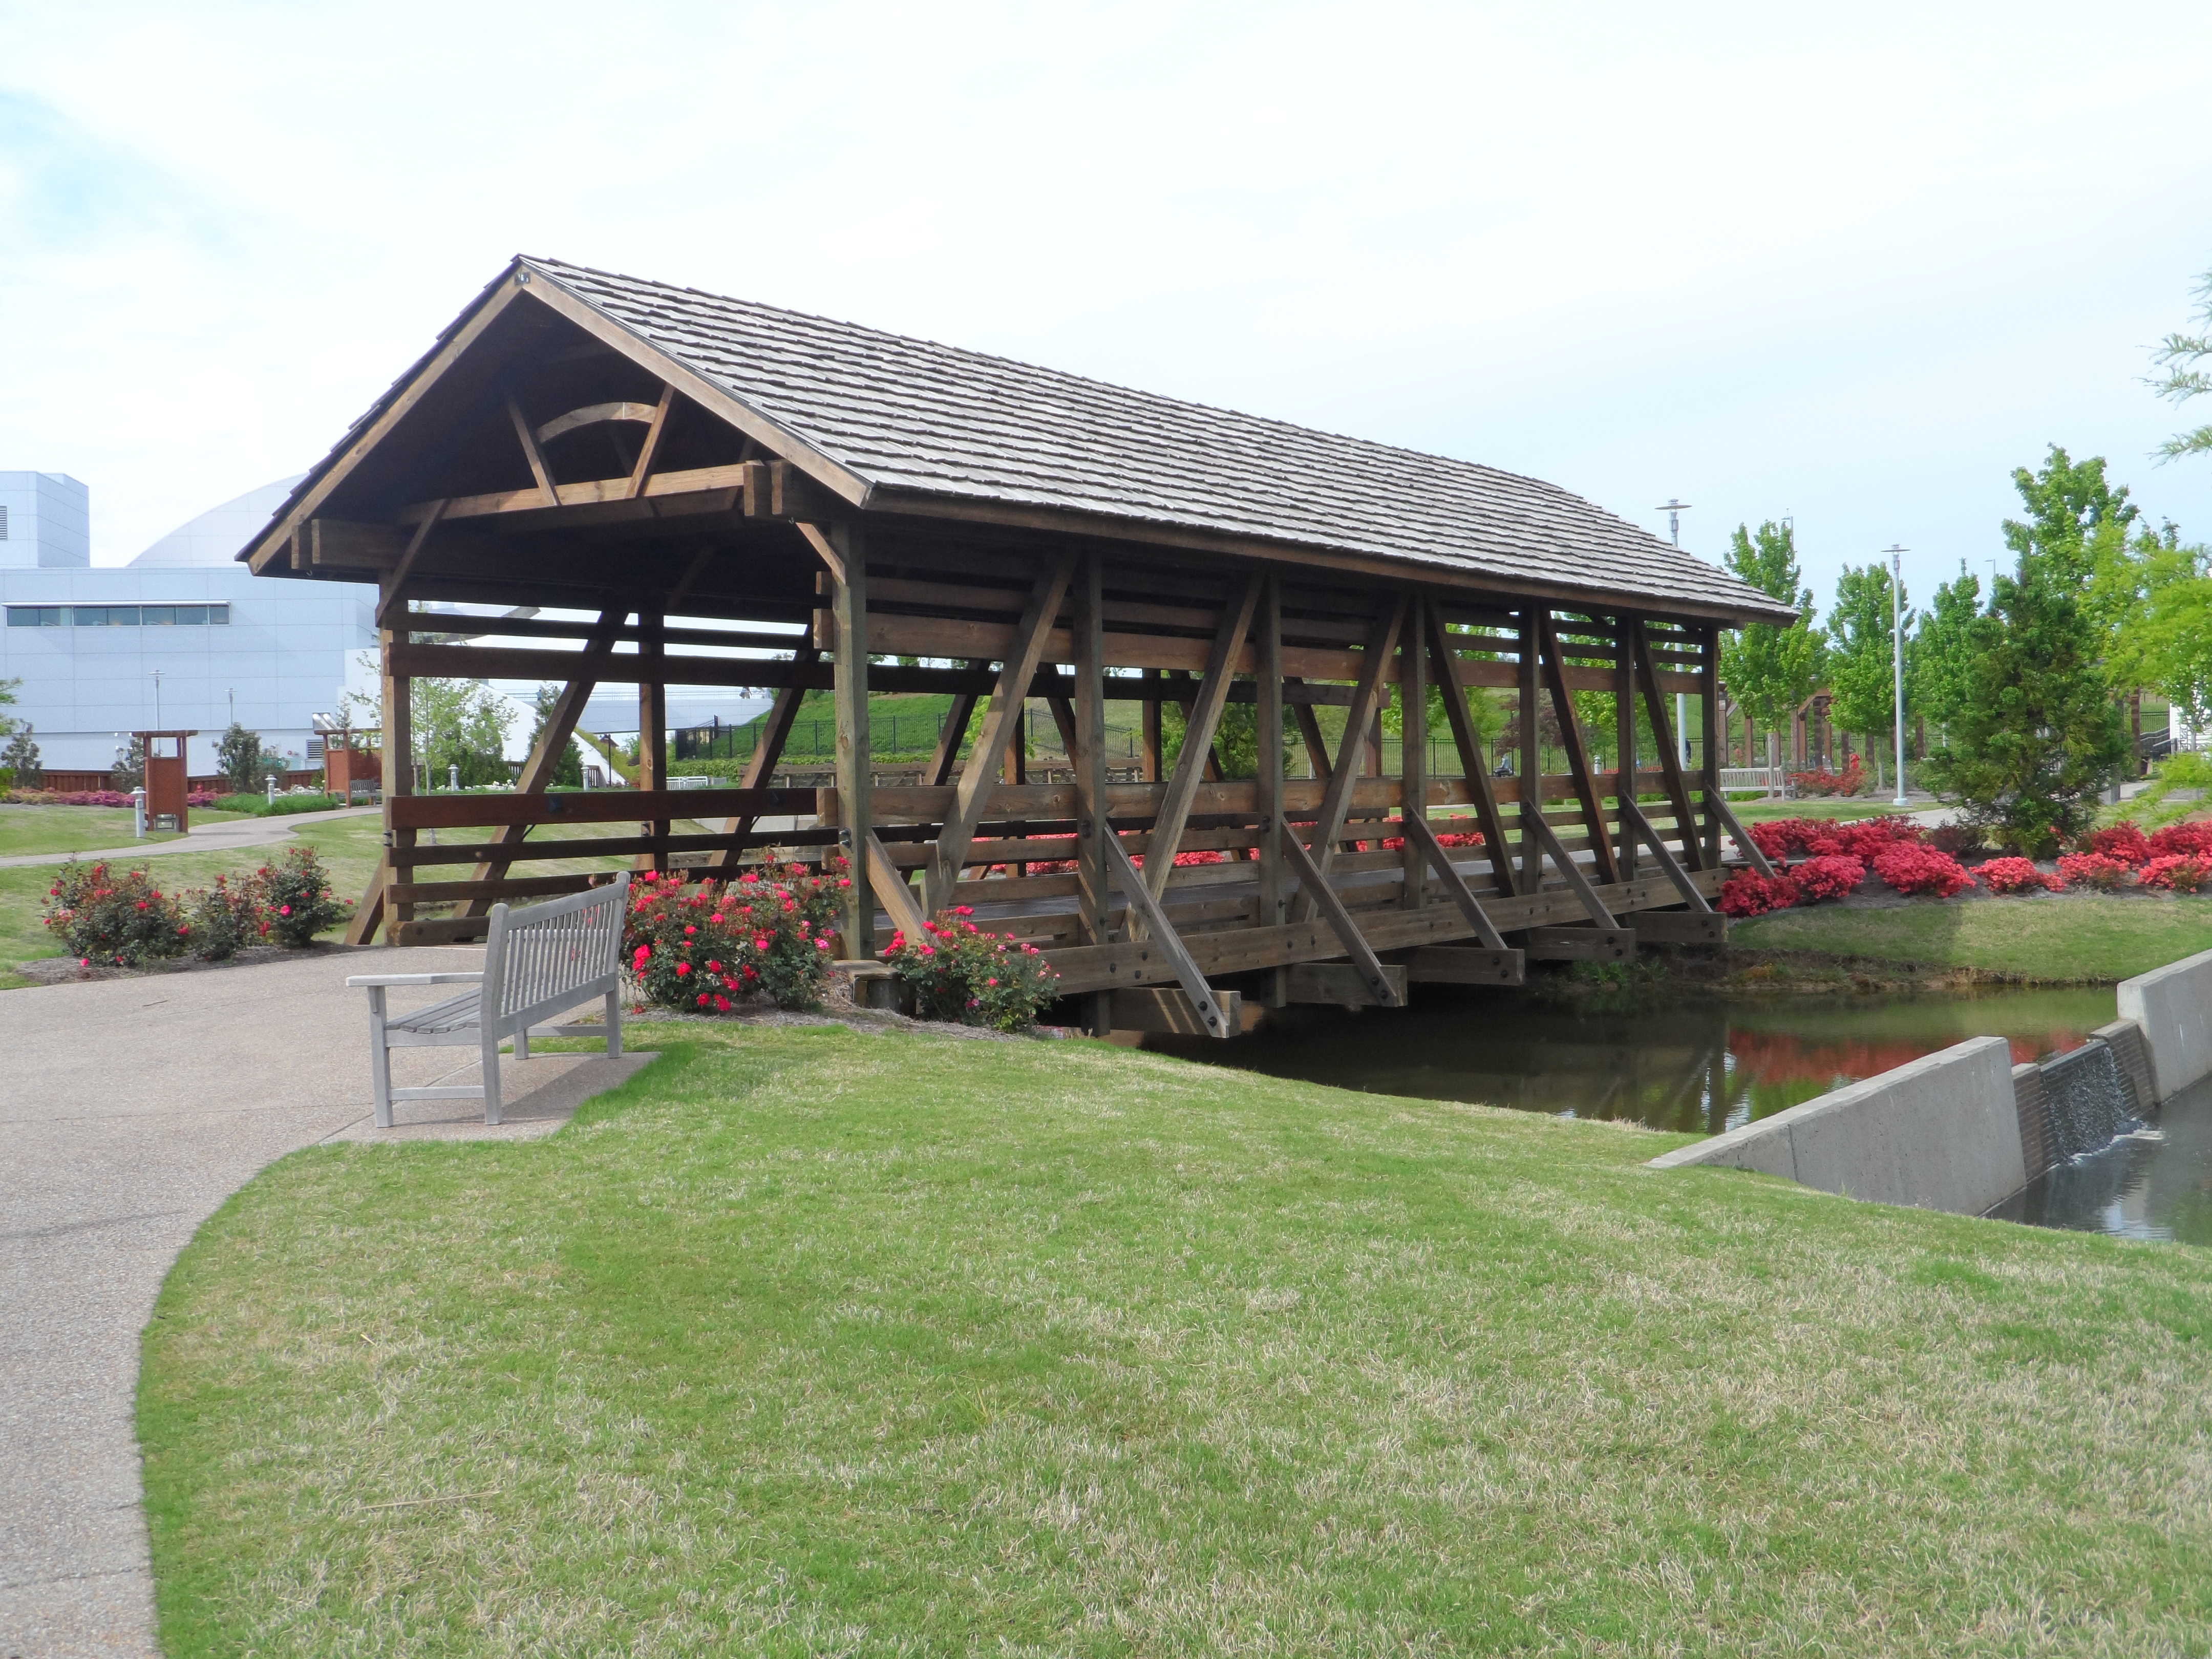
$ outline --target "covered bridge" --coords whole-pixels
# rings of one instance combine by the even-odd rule
[[[1718,789],[1719,745],[1686,771],[1669,707],[1686,691],[1718,732],[1718,630],[1794,612],[1565,489],[1492,469],[1151,395],[988,356],[545,259],[516,258],[317,465],[240,556],[258,575],[379,585],[387,851],[354,928],[405,945],[481,937],[490,903],[578,889],[588,877],[526,873],[532,861],[599,854],[724,866],[762,845],[842,846],[854,854],[843,951],[866,957],[887,929],[963,902],[981,924],[1043,946],[1090,1023],[1229,1031],[1231,1000],[1400,1002],[1409,981],[1513,982],[1527,954],[1615,957],[1644,938],[1710,939],[1725,840],[1756,864]],[[559,710],[511,795],[414,794],[410,682],[435,675],[561,681]],[[663,773],[668,685],[776,687],[765,734],[737,787],[674,792]],[[641,763],[632,792],[550,792],[546,783],[595,684],[637,684]],[[879,787],[870,747],[869,690],[950,692],[953,714],[918,784]],[[836,787],[815,792],[767,787],[805,690],[834,692]],[[1071,762],[1072,781],[1024,782],[1017,728],[1029,698],[1049,705]],[[1146,749],[1134,781],[1109,779],[1108,703],[1142,704]],[[1223,778],[1214,739],[1228,703],[1254,704],[1257,776]],[[1504,690],[1518,719],[1486,755],[1468,692]],[[452,603],[505,610],[483,643],[453,643]],[[1398,775],[1382,775],[1382,714],[1395,698],[1404,714]],[[1188,738],[1170,765],[1158,744],[1163,704],[1183,710]],[[1456,766],[1430,770],[1430,687]],[[1611,731],[1585,725],[1576,692],[1610,693]],[[490,827],[489,844],[426,845],[423,830]],[[1225,862],[1176,865],[1179,849],[1226,854]],[[1657,740],[1637,753],[1638,706]]]

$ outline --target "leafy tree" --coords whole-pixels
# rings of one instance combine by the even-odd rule
[[[1981,591],[1978,580],[1967,572],[1963,560],[1959,580],[1938,586],[1930,609],[1919,614],[1917,628],[1908,644],[1908,715],[1917,714],[1938,730],[1948,727],[1967,693],[1975,622],[1981,613]]]
[[[2212,355],[2212,272],[2208,272],[2193,291],[2198,303],[2194,319],[2198,331],[2170,333],[2154,354],[2153,362],[2166,372],[2148,382],[2165,397],[2179,405],[2212,388],[2212,374],[2200,366]],[[2162,460],[2212,451],[2212,425],[2203,425],[2166,440],[2157,453]]]
[[[15,732],[18,723],[15,718],[7,714],[5,708],[16,703],[15,693],[21,683],[20,679],[0,680],[0,738],[10,736]]]
[[[145,757],[143,739],[134,735],[116,753],[116,761],[111,774],[111,787],[118,792],[128,792],[143,786],[145,772]]]
[[[2014,477],[2031,518],[2005,524],[2006,538],[2020,555],[2017,574],[1996,579],[1990,609],[1966,622],[1957,704],[1951,713],[1948,745],[1930,757],[1924,774],[1941,796],[1963,804],[1968,818],[2014,851],[2045,855],[2082,834],[2094,820],[2097,794],[2116,777],[2130,750],[2127,732],[2102,661],[2103,637],[2088,601],[2089,541],[2100,525],[2133,518],[2124,494],[2105,486],[2101,459],[2075,465],[2055,446],[2041,473],[2017,472]]]
[[[1827,625],[1831,645],[1827,656],[1828,680],[1835,694],[1831,715],[1843,729],[1864,734],[1871,746],[1892,730],[1895,717],[1895,667],[1891,605],[1893,579],[1890,570],[1878,561],[1862,568],[1847,566],[1842,570]],[[1917,619],[1908,605],[1902,611],[1902,626],[1910,629]]]
[[[518,715],[512,705],[482,680],[422,678],[412,683],[412,720],[415,757],[428,766],[431,787],[444,785],[450,768],[457,769],[462,787],[509,781],[512,771],[504,759],[505,737]]]
[[[262,736],[234,721],[226,730],[217,747],[218,768],[235,793],[252,792],[260,785],[264,774],[264,748]]]
[[[534,719],[528,747],[533,754],[551,720],[562,689],[558,684],[546,683],[538,687],[534,702]],[[572,736],[555,764],[550,780],[550,787],[580,788],[583,782],[581,751]]]
[[[4,749],[0,750],[0,769],[12,772],[16,787],[36,788],[43,783],[43,769],[39,745],[33,741],[33,728],[29,722],[23,722],[14,729]]]
[[[1771,731],[1785,726],[1797,708],[1822,683],[1826,643],[1814,626],[1814,607],[1811,590],[1805,586],[1794,544],[1794,527],[1767,521],[1754,533],[1741,524],[1734,533],[1726,566],[1739,579],[1799,611],[1800,620],[1794,625],[1753,624],[1723,635],[1721,672],[1733,699],[1759,726]]]

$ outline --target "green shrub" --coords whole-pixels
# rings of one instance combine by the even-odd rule
[[[82,964],[136,966],[146,960],[177,956],[187,950],[190,929],[176,897],[163,892],[144,870],[133,870],[116,876],[105,861],[88,866],[74,859],[64,866],[51,888],[43,923]]]
[[[212,810],[237,814],[267,817],[278,817],[337,809],[349,804],[337,796],[326,793],[277,796],[273,802],[263,795],[240,792],[219,797],[213,804]]]
[[[923,923],[927,937],[915,940],[896,933],[884,958],[898,979],[913,988],[919,1018],[979,1025],[1011,1032],[1033,1024],[1037,1012],[1056,996],[1056,975],[1036,948],[982,931],[965,919],[973,910],[962,905],[943,914],[943,920]]]
[[[301,949],[310,944],[317,933],[346,918],[352,906],[329,891],[328,873],[312,847],[288,848],[278,863],[262,866],[252,878],[254,893],[266,933],[288,948]]]
[[[256,882],[251,878],[234,888],[225,876],[217,875],[213,887],[195,895],[188,912],[188,945],[196,957],[210,962],[227,960],[243,946],[261,942],[270,931],[261,913],[261,900]]]

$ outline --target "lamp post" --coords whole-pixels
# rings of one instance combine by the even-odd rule
[[[1891,805],[1899,807],[1907,806],[1905,739],[1905,706],[1903,674],[1901,619],[1901,554],[1905,550],[1894,544],[1888,550],[1893,562],[1893,721],[1896,772],[1896,793]]]
[[[1676,696],[1675,743],[1680,763],[1686,768],[1692,764],[1686,727],[1686,695],[1678,690]],[[1655,509],[1668,512],[1670,542],[1678,549],[1680,545],[1680,513],[1692,507],[1671,496],[1669,501]]]

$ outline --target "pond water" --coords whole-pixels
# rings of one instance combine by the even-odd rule
[[[1565,1002],[1534,992],[1502,993],[1425,987],[1410,1008],[1359,1012],[1302,1006],[1249,1036],[1225,1043],[1197,1037],[1146,1036],[1143,1045],[1191,1059],[1353,1089],[1595,1118],[1629,1120],[1662,1129],[1717,1134],[1978,1035],[2009,1038],[2015,1064],[2077,1048],[2090,1031],[2116,1018],[2111,989],[1997,990],[1978,994],[1848,995]]]
[[[2117,1139],[2103,1151],[2060,1166],[1995,1210],[1996,1217],[2033,1224],[2106,1233],[2116,1237],[2212,1245],[2212,1080],[2165,1102],[2151,1129]]]

